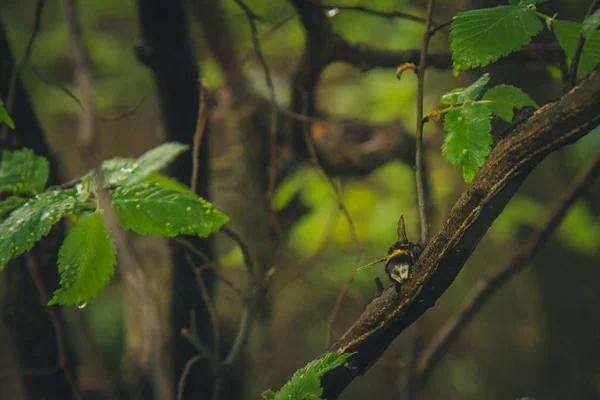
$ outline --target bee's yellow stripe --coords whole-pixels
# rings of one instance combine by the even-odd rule
[[[400,249],[396,249],[398,250],[394,250],[391,254],[390,253],[387,257],[388,260],[396,256],[403,255],[408,255],[408,250]]]

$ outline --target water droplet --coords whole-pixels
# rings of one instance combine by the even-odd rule
[[[148,189],[150,185],[148,184],[150,183],[146,183],[145,185],[144,183],[144,188]]]
[[[86,307],[87,303],[84,301],[79,301],[77,304],[77,308],[82,309],[85,307]]]
[[[137,204],[136,207],[136,209],[140,209],[141,207],[141,205]]]
[[[191,207],[187,207],[186,210],[186,212],[190,212],[191,211]]]
[[[135,195],[136,196],[140,196],[140,192],[136,192]]]
[[[330,17],[330,18],[335,16],[339,13],[339,9],[335,7],[331,7],[333,8],[328,9],[326,13],[327,16]]]

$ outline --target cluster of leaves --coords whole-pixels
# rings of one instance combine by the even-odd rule
[[[114,273],[116,252],[112,237],[97,201],[96,171],[90,171],[74,187],[44,191],[48,179],[49,169],[47,160],[35,155],[29,148],[12,152],[3,151],[0,173],[0,216],[8,215],[0,225],[0,272],[10,260],[29,250],[63,218],[68,217],[76,222],[61,245],[58,256],[58,267],[60,275],[60,288],[56,290],[49,304],[83,305],[106,285]],[[104,162],[102,166],[103,185],[111,200],[111,206],[114,210],[122,227],[140,234],[149,234],[161,237],[170,237],[183,234],[205,237],[220,228],[229,219],[208,202],[192,193],[190,189],[176,181],[157,173],[188,148],[180,143],[165,143],[149,151],[138,158],[115,158]]]
[[[574,55],[576,43],[581,34],[586,39],[578,66],[579,76],[585,76],[594,70],[600,61],[600,10],[589,17],[581,24],[569,21],[563,21],[543,15],[536,10],[536,6],[544,0],[509,0],[510,4],[491,8],[480,9],[459,13],[452,22],[450,35],[454,74],[464,70],[485,66],[519,49],[530,42],[532,38],[542,31],[544,21],[549,29],[553,30],[569,64]],[[451,105],[447,110],[435,110],[431,118],[445,113],[444,129],[448,134],[442,148],[442,153],[451,163],[457,165],[462,171],[465,182],[470,182],[483,164],[491,149],[492,140],[490,120],[492,113],[511,123],[513,116],[513,108],[520,108],[528,106],[537,107],[534,101],[518,88],[508,85],[500,85],[488,90],[481,101],[475,101],[489,78],[486,74],[468,88],[455,89],[442,96],[441,103]]]
[[[303,368],[296,371],[292,377],[278,392],[274,392],[270,389],[263,392],[261,396],[265,400],[321,400],[323,389],[320,384],[320,378],[327,372],[343,365],[344,363],[353,353],[340,354],[336,353],[329,353],[319,359],[313,360]]]

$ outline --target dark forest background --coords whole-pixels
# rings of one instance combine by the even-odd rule
[[[240,234],[263,271],[276,270],[241,357],[220,390],[221,399],[258,399],[262,390],[279,387],[298,369],[327,350],[328,318],[351,269],[355,268],[356,245],[330,184],[311,163],[309,151],[293,134],[306,126],[302,113],[314,116],[311,130],[325,171],[340,187],[340,196],[351,217],[362,249],[359,266],[382,256],[396,239],[397,218],[403,213],[409,239],[418,240],[418,220],[414,184],[414,136],[417,78],[406,72],[398,82],[394,69],[403,59],[378,63],[349,54],[336,63],[324,48],[322,71],[303,70],[305,40],[320,41],[298,15],[302,1],[246,0],[245,4],[261,18],[255,20],[262,51],[271,73],[277,105],[278,153],[276,185],[271,202],[277,224],[268,204],[271,107],[264,69],[255,55],[247,13],[233,0],[79,0],[80,21],[95,73],[102,157],[135,156],[168,139],[191,144],[199,107],[198,77],[206,84],[209,118],[200,153],[199,192],[229,216],[231,227]],[[600,187],[597,183],[575,204],[553,238],[532,264],[495,294],[461,334],[416,396],[420,399],[510,399],[526,395],[542,399],[600,399],[600,320],[598,283],[600,279]],[[148,398],[151,385],[138,325],[130,323],[141,307],[119,272],[105,290],[83,309],[40,306],[39,292],[24,256],[8,265],[0,277],[0,399],[75,399],[70,375],[85,399]],[[66,91],[77,95],[62,1],[0,0],[0,94],[5,100],[14,66],[23,58],[41,2],[40,26],[28,63],[20,69],[13,110],[17,139],[4,142],[6,148],[28,146],[51,159],[53,185],[80,177],[88,170],[76,147],[80,106]],[[502,266],[545,218],[549,206],[600,149],[599,131],[549,156],[532,174],[492,226],[452,286],[423,318],[398,338],[381,360],[342,394],[343,399],[400,398],[408,353],[417,337],[426,342],[460,305],[471,287],[494,268]],[[196,350],[179,332],[190,325],[190,309],[195,309],[199,337],[209,343],[214,331],[194,276],[185,262],[186,248],[174,241],[134,236],[134,247],[163,313],[163,328],[169,340],[175,380]],[[225,354],[233,341],[244,305],[238,293],[218,277],[225,276],[235,288],[247,285],[242,252],[228,237],[218,233],[210,240],[193,242],[219,264],[218,273],[209,271],[203,276],[218,315],[221,353]],[[345,41],[384,50],[419,50],[423,31],[422,22],[324,8],[320,12]],[[564,59],[543,58],[506,62],[486,68],[494,84],[505,83],[520,87],[541,105],[559,98],[563,92]],[[459,171],[440,155],[444,134],[439,124],[429,123],[424,132],[432,204],[431,232],[436,232],[465,186]],[[388,284],[382,267],[357,273],[332,327],[332,338],[337,339],[356,319],[376,290],[373,280],[378,275]],[[440,95],[456,86],[465,86],[482,76],[482,69],[453,76],[450,64],[428,67],[425,88],[425,111],[437,106]],[[54,254],[63,232],[59,229],[34,250],[41,278],[50,290],[57,282]],[[215,377],[208,364],[199,362],[189,376],[184,398],[211,399]],[[587,0],[547,1],[538,9],[566,20],[581,21],[588,8]],[[497,1],[463,0],[437,3],[434,19],[443,23],[460,11],[497,5]],[[423,17],[426,1],[390,0],[347,2],[339,4],[361,4],[381,10],[397,10]],[[191,156],[188,151],[173,165],[172,174],[187,185],[191,176]],[[448,29],[433,36],[430,52],[448,52]],[[552,46],[553,36],[545,31],[535,43]],[[494,126],[494,135],[506,128],[501,121]]]

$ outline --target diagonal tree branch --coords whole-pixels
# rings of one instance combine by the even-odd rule
[[[390,287],[368,305],[357,321],[331,349],[339,353],[356,352],[344,365],[326,374],[321,380],[325,398],[335,399],[354,378],[365,373],[379,358],[396,337],[430,308],[452,283],[487,230],[529,174],[548,154],[578,140],[600,124],[600,74],[594,72],[589,78],[558,101],[544,106],[528,119],[510,128],[495,147],[477,176],[456,202],[441,230],[433,237],[415,265],[411,280],[398,289]]]
[[[520,251],[502,268],[498,270],[490,277],[480,280],[467,295],[463,306],[457,313],[447,320],[432,339],[420,358],[417,367],[420,385],[424,385],[438,361],[443,357],[459,335],[492,295],[497,291],[515,275],[527,266],[550,238],[570,209],[591,185],[600,171],[600,155],[598,155],[580,176],[576,180],[566,194],[557,203],[542,228],[532,238],[526,246]]]

